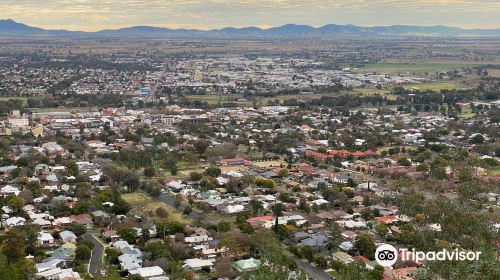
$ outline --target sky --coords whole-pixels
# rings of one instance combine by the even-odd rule
[[[142,25],[176,28],[212,29],[226,27],[238,27],[255,26],[265,28],[291,23],[318,26],[332,23],[337,24],[352,24],[365,26],[401,24],[406,25],[446,25],[467,28],[500,28],[500,0],[314,0],[246,0],[240,1],[218,0],[151,0],[147,1],[135,0],[0,0],[0,19],[12,19],[33,26],[51,29],[60,29],[92,31]]]

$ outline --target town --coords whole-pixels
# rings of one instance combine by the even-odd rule
[[[275,50],[260,42],[232,44],[233,51],[221,53],[220,48],[228,48],[227,42],[172,41],[143,43],[154,46],[165,45],[166,51],[137,52],[134,44],[117,48],[114,41],[92,43],[109,45],[105,52],[88,53],[84,42],[39,41],[37,47],[16,38],[0,43],[0,175],[1,226],[0,279],[144,279],[148,280],[201,279],[496,279],[500,273],[498,256],[500,245],[500,71],[498,67],[498,44],[477,50],[476,57],[439,64],[391,61],[401,53],[386,42],[373,41],[381,50],[377,56],[360,40],[348,51],[325,44],[306,47],[298,43],[282,42],[294,51]],[[390,244],[399,249],[480,251],[479,262],[461,262],[399,259],[389,268],[376,262],[375,250],[382,244]],[[465,54],[473,51],[463,41],[437,42],[416,40],[412,59],[426,57],[425,46],[444,51],[451,46],[461,45]],[[179,45],[199,50],[185,52]],[[457,277],[472,272],[478,276]]]

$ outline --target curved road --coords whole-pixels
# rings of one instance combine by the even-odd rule
[[[330,274],[327,273],[323,270],[311,265],[311,264],[297,258],[293,258],[297,263],[299,268],[304,270],[306,272],[310,279],[321,280],[329,280],[333,279]],[[159,197],[159,199],[170,206],[179,211],[184,208],[187,204],[181,202],[181,206],[178,208],[175,207],[175,198],[168,194],[162,193]],[[208,217],[203,213],[194,209],[193,209],[190,215],[193,219],[202,221],[211,224],[217,224],[217,221]]]
[[[104,245],[94,234],[90,233],[87,233],[83,235],[83,239],[90,241],[94,246],[91,253],[91,256],[88,268],[89,274],[93,277],[100,277],[102,276],[101,271],[101,267],[104,254],[105,247]]]
[[[305,271],[309,277],[310,279],[321,280],[328,280],[335,279],[332,276],[323,270],[317,267],[313,266],[309,263],[294,257],[294,259],[297,263],[299,268]]]

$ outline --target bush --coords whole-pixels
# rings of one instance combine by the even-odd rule
[[[224,221],[220,221],[217,226],[217,231],[220,232],[226,232],[230,230],[231,228],[231,224],[228,222]]]
[[[166,209],[162,207],[158,207],[155,212],[158,217],[163,218],[167,218],[169,216],[169,212]]]

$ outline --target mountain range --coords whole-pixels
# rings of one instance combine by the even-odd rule
[[[365,27],[353,25],[344,25],[330,24],[320,27],[314,27],[307,25],[286,24],[282,26],[265,29],[254,27],[235,28],[231,27],[209,30],[185,29],[176,29],[148,26],[138,26],[116,29],[110,29],[93,32],[58,30],[49,30],[30,26],[10,19],[0,20],[0,35],[23,36],[63,36],[101,38],[111,37],[132,38],[166,38],[179,39],[183,38],[198,39],[286,39],[319,38],[329,39],[342,36],[351,37],[396,36],[424,36],[447,37],[500,37],[500,29],[465,29],[440,25],[430,26],[421,26],[399,25]]]

